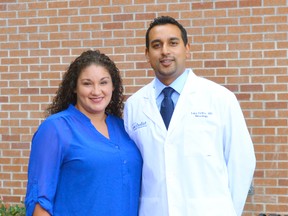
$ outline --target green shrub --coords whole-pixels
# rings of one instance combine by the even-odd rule
[[[0,216],[25,216],[25,208],[24,206],[12,205],[8,207],[7,208],[5,204],[4,206],[4,204],[0,199]]]

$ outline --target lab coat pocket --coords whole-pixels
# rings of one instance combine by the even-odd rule
[[[189,157],[214,157],[215,155],[215,143],[216,139],[215,135],[215,131],[213,128],[209,127],[198,126],[196,127],[191,127],[186,129],[184,133],[184,156]]]

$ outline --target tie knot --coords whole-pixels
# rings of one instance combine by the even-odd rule
[[[172,87],[165,87],[162,91],[164,95],[164,97],[171,97],[172,94],[174,90]]]

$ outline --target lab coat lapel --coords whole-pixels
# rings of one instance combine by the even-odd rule
[[[145,115],[159,127],[164,130],[166,130],[166,128],[163,121],[160,113],[158,110],[155,97],[154,83],[154,79],[149,85],[150,85],[150,88],[147,88],[147,94],[145,95],[143,95],[143,102],[142,106],[144,107],[143,111]]]
[[[183,121],[182,119],[184,118],[187,113],[191,108],[191,100],[193,103],[193,94],[195,94],[197,87],[197,76],[191,71],[190,71],[186,81],[183,89],[181,93],[176,106],[169,126],[169,130],[167,131],[171,132],[177,127],[175,126],[179,127]]]

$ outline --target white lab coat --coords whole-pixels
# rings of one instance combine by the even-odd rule
[[[243,210],[250,185],[252,180],[255,167],[255,158],[253,146],[240,106],[234,94],[223,87],[206,79],[200,78],[190,71],[185,85],[175,108],[168,131],[166,129],[156,104],[154,85],[154,80],[130,97],[125,104],[124,115],[125,128],[130,136],[136,143],[141,152],[144,162],[142,176],[142,185],[139,216],[240,216]]]

